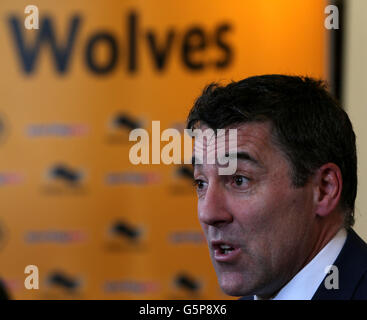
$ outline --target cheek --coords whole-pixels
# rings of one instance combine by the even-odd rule
[[[247,223],[248,232],[252,234],[262,246],[267,248],[272,251],[276,255],[281,255],[286,254],[288,248],[290,251],[295,245],[301,241],[303,236],[311,224],[311,213],[310,202],[307,193],[301,190],[289,190],[286,192],[277,193],[276,197],[263,198],[262,201],[258,201],[249,207],[251,208],[251,218],[242,221]]]
[[[303,200],[288,192],[280,191],[275,188],[267,192],[259,192],[255,195],[246,199],[241,199],[237,198],[233,200],[228,208],[241,228],[243,234],[253,238],[256,236],[257,239],[262,238],[266,239],[271,238],[287,229],[290,223],[293,223],[299,213],[300,210],[305,210],[304,206],[305,204]]]
[[[248,231],[256,230],[259,225],[266,223],[269,219],[270,212],[273,205],[272,201],[265,198],[265,195],[260,194],[247,197],[232,197],[234,198],[227,202],[228,206],[227,207],[236,221],[244,228]]]

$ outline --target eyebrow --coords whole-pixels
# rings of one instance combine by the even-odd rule
[[[227,153],[226,152],[225,157],[236,158],[237,156],[237,160],[241,160],[250,162],[256,165],[257,166],[262,167],[261,163],[247,152],[238,152],[236,153],[229,154]],[[191,163],[193,167],[201,165],[203,165],[199,163],[195,163],[197,162],[195,155],[192,158]]]

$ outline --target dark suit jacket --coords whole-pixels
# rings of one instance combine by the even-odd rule
[[[323,281],[320,285],[311,300],[367,300],[367,245],[351,228],[348,232],[346,241],[341,251],[333,265],[337,266],[339,273],[339,289],[326,289],[325,282],[326,274]],[[240,300],[254,300],[253,296],[240,297]]]

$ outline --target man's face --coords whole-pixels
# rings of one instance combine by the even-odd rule
[[[269,123],[249,123],[237,126],[237,171],[232,175],[219,175],[217,164],[206,164],[205,158],[212,152],[228,151],[228,139],[224,145],[216,146],[215,139],[204,141],[204,145],[199,145],[195,142],[195,154],[200,148],[204,154],[204,164],[195,164],[194,175],[197,186],[199,219],[207,240],[212,261],[222,290],[227,294],[237,296],[255,294],[266,297],[276,292],[303,266],[310,253],[314,237],[315,220],[313,195],[314,195],[311,183],[301,188],[292,187],[290,166],[284,155],[274,143],[271,134],[271,127]],[[202,130],[208,128],[203,126]]]

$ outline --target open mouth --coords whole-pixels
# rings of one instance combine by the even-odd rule
[[[212,248],[214,252],[214,259],[221,262],[234,262],[238,257],[241,251],[242,250],[238,247],[234,245],[228,243],[218,242],[212,242]]]
[[[234,250],[234,248],[228,245],[219,245],[219,249],[222,254],[228,254]]]

